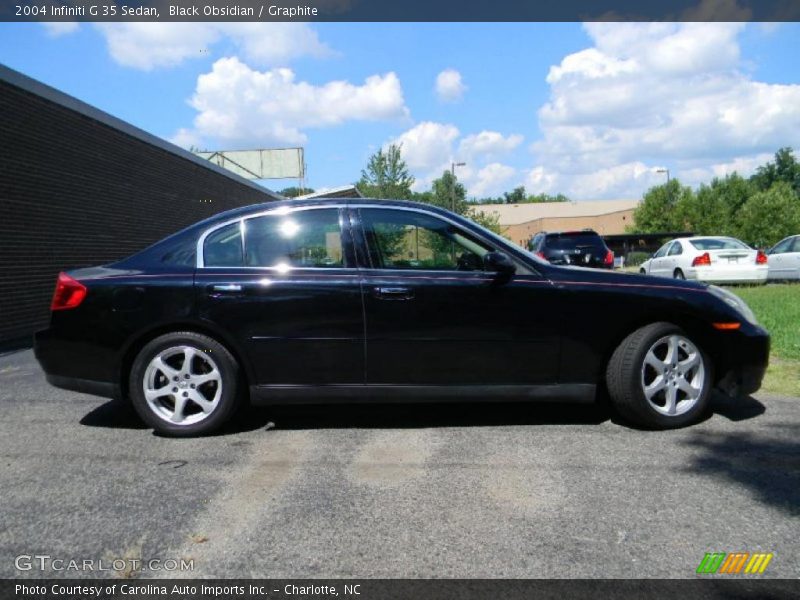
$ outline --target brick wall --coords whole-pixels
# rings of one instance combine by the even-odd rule
[[[47,325],[50,301],[57,273],[63,269],[108,263],[128,255],[196,221],[226,209],[275,199],[267,190],[198,163],[192,157],[129,126],[12,71],[0,72],[0,266],[0,349],[29,342],[32,332]]]

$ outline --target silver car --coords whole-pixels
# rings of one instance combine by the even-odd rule
[[[769,269],[768,276],[768,280],[800,280],[800,235],[796,235],[785,238],[767,251]]]

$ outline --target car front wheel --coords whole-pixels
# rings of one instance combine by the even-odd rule
[[[160,433],[175,436],[188,436],[208,433],[218,428],[229,418],[235,407],[237,398],[238,366],[235,359],[227,349],[215,340],[207,336],[192,332],[177,332],[160,336],[145,345],[134,360],[130,373],[129,389],[132,402],[137,412],[144,421]]]
[[[712,382],[711,363],[700,347],[681,328],[669,323],[655,323],[639,329],[628,336],[617,348],[607,366],[606,381],[609,393],[616,408],[622,416],[637,424],[650,428],[665,429],[684,426],[694,422],[704,413],[708,405]]]

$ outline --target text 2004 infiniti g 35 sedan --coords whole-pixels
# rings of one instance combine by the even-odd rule
[[[769,338],[742,300],[725,290],[693,282],[550,265],[470,221],[439,208],[411,203],[360,199],[273,203],[233,210],[198,223],[118,263],[61,273],[53,299],[51,327],[36,334],[35,352],[52,385],[112,397],[130,398],[139,415],[158,432],[190,436],[219,428],[241,400],[259,403],[344,401],[473,400],[514,399],[592,401],[604,387],[621,415],[648,428],[682,427],[700,417],[715,386],[731,394],[757,391],[768,361]]]

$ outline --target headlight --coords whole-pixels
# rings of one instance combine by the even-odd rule
[[[746,320],[752,324],[757,324],[756,316],[746,303],[740,297],[726,289],[713,285],[709,285],[707,289],[711,293],[722,300],[742,315]]]

